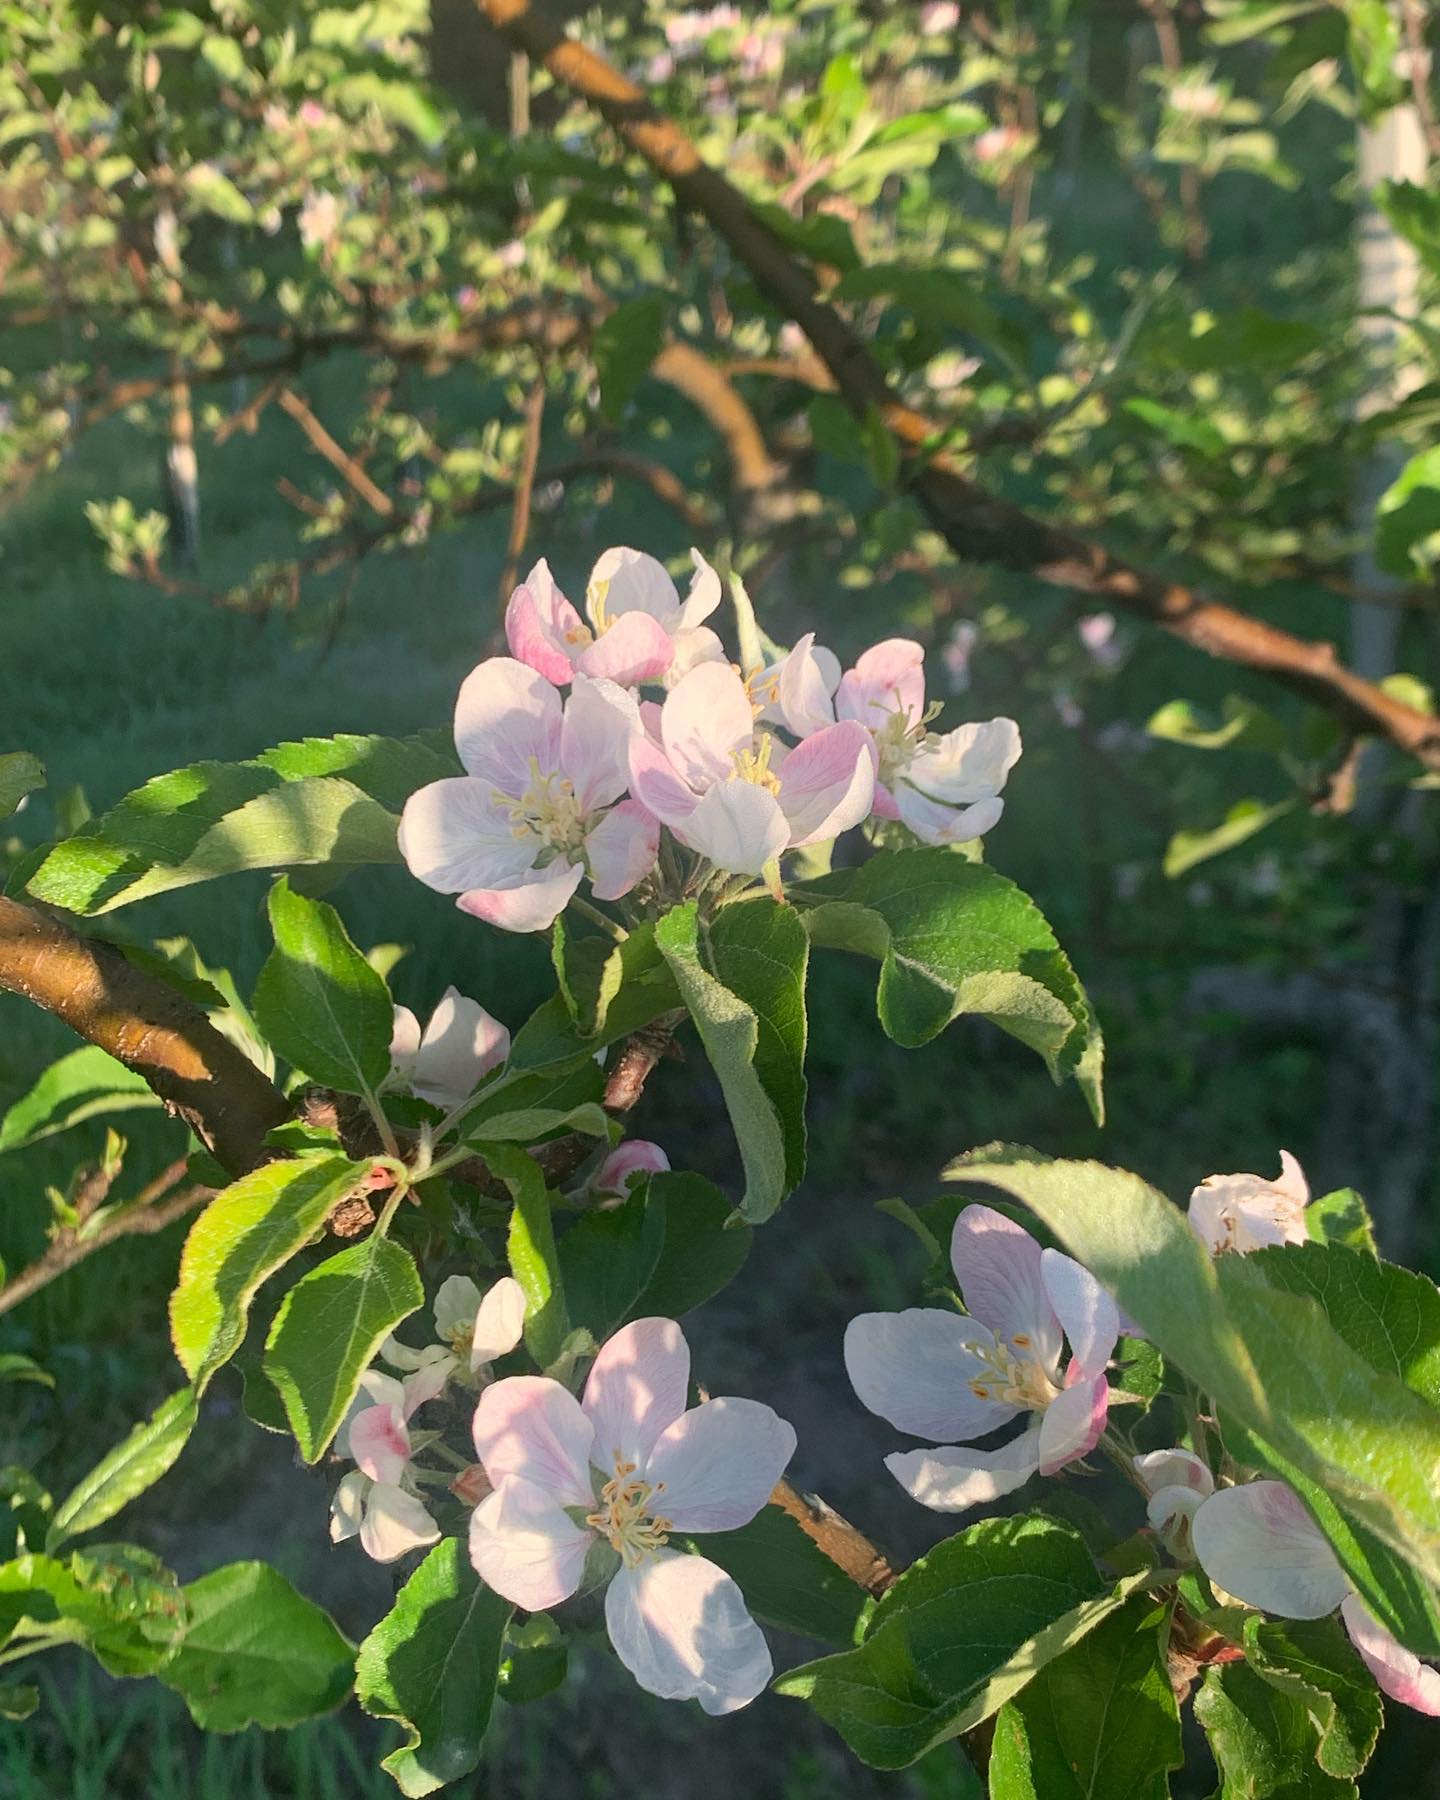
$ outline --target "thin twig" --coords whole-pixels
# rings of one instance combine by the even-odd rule
[[[311,445],[336,469],[355,492],[382,518],[391,519],[396,510],[394,501],[371,478],[357,459],[345,450],[327,430],[308,405],[293,388],[283,387],[277,396],[279,405],[298,423]]]
[[[545,397],[545,380],[542,372],[536,379],[526,399],[521,456],[515,486],[506,558],[499,587],[499,604],[503,611],[518,581],[520,563],[529,534],[536,469],[541,446]]]

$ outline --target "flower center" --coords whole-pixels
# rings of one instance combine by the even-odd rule
[[[663,1491],[664,1483],[650,1484],[635,1478],[636,1464],[623,1462],[617,1453],[614,1464],[616,1473],[601,1489],[599,1509],[586,1516],[585,1523],[606,1537],[627,1568],[633,1568],[655,1555],[666,1542],[672,1523],[652,1511],[653,1501]]]
[[[927,728],[929,713],[921,720],[912,724],[903,711],[897,708],[888,714],[884,724],[872,733],[879,760],[877,779],[886,787],[892,786],[897,778],[904,774],[917,750],[929,734]]]
[[[779,778],[769,767],[774,741],[773,735],[762,731],[749,749],[733,751],[732,758],[736,773],[743,779],[776,796],[780,790]]]
[[[972,1352],[984,1366],[984,1372],[971,1379],[969,1389],[977,1398],[1038,1411],[1045,1409],[1060,1391],[1032,1354],[1023,1354],[1032,1350],[1031,1340],[1024,1334],[1019,1334],[1009,1343],[998,1341],[992,1346],[975,1348]]]
[[[533,756],[529,760],[529,784],[521,797],[502,796],[508,810],[514,836],[520,839],[533,835],[541,837],[553,850],[567,853],[579,850],[584,841],[586,821],[572,782],[556,772],[542,772]]]
[[[471,1349],[474,1336],[474,1320],[458,1322],[444,1336],[443,1340],[451,1351],[458,1356],[467,1357]]]

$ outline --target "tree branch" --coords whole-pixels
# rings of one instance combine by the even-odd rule
[[[1048,523],[975,483],[953,458],[931,451],[938,427],[894,396],[866,346],[839,312],[816,296],[814,280],[723,175],[705,165],[689,137],[651,104],[642,90],[578,41],[531,0],[476,0],[491,23],[548,69],[556,80],[593,104],[627,144],[670,183],[680,201],[706,218],[774,304],[802,327],[856,417],[878,415],[902,448],[905,475],[925,511],[959,557],[1022,572],[1062,589],[1104,598],[1111,605],[1160,627],[1206,654],[1255,670],[1331,712],[1354,730],[1385,737],[1431,769],[1440,769],[1440,720],[1406,705],[1340,663],[1332,644],[1298,638],[1172,581],[1134,567],[1097,544]]]
[[[769,1504],[776,1506],[792,1518],[832,1562],[861,1587],[877,1598],[893,1584],[899,1573],[876,1546],[818,1496],[803,1493],[783,1476],[770,1496]]]
[[[324,426],[309,406],[293,388],[282,387],[277,396],[279,405],[301,428],[312,447],[330,463],[359,497],[365,501],[375,513],[386,519],[392,518],[396,510],[394,501],[374,481],[355,457],[345,450]]]

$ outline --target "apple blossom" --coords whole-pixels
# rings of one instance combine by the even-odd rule
[[[1114,1302],[1089,1272],[1063,1253],[1041,1247],[1021,1226],[985,1205],[969,1205],[957,1217],[951,1241],[951,1260],[969,1316],[928,1308],[860,1315],[847,1326],[844,1348],[847,1371],[860,1402],[900,1430],[941,1446],[888,1455],[885,1466],[916,1500],[937,1511],[959,1512],[1017,1489],[1037,1472],[1047,1476],[1091,1452],[1104,1431],[1110,1398],[1105,1373],[1122,1323]],[[1021,1434],[996,1450],[964,1447],[1024,1414],[1032,1416]],[[1062,1374],[1061,1353],[1068,1338],[1071,1354]]]
[[[1288,1151],[1281,1150],[1281,1173],[1273,1182],[1252,1174],[1211,1175],[1192,1191],[1187,1216],[1192,1229],[1215,1255],[1230,1250],[1245,1253],[1263,1247],[1306,1242],[1309,1236],[1303,1215],[1311,1194],[1300,1164]]]
[[[399,845],[412,874],[438,891],[457,894],[460,909],[510,931],[545,930],[565,907],[587,872],[599,899],[616,899],[628,892],[654,865],[659,827],[640,805],[620,799],[627,787],[627,744],[641,729],[634,696],[611,681],[578,677],[567,701],[542,674],[506,656],[479,664],[462,686],[455,715],[455,742],[466,775],[433,782],[410,796],[401,819]]]
[[[506,1060],[510,1045],[510,1032],[475,1001],[459,994],[453,985],[447,988],[422,1032],[415,1014],[409,1008],[395,1006],[391,1048],[392,1081],[410,1089],[415,1095],[447,1110],[458,1106],[472,1094],[483,1077]]]
[[[362,1391],[335,1437],[336,1454],[354,1459],[359,1466],[342,1479],[331,1502],[331,1541],[338,1543],[358,1534],[365,1553],[378,1562],[392,1562],[411,1550],[437,1542],[441,1534],[409,1477],[411,1454],[409,1419],[416,1410],[436,1393],[433,1367],[424,1367],[403,1383],[374,1369],[362,1376]]]
[[[674,1320],[647,1317],[626,1325],[601,1346],[580,1400],[548,1377],[513,1377],[483,1391],[473,1422],[477,1453],[494,1490],[471,1516],[470,1554],[478,1574],[494,1591],[529,1611],[547,1610],[579,1590],[592,1551],[615,1566],[605,1596],[606,1625],[615,1652],[643,1688],[664,1698],[696,1698],[707,1713],[722,1714],[746,1705],[765,1687],[773,1670],[769,1651],[735,1582],[711,1561],[667,1547],[669,1535],[735,1530],[763,1508],[796,1446],[794,1431],[767,1406],[745,1398],[712,1399],[686,1411],[690,1358],[684,1335]]]
[[[888,639],[864,652],[829,695],[827,675],[810,636],[801,639],[779,670],[779,701],[788,727],[804,740],[836,720],[859,722],[872,742],[876,764],[874,810],[876,817],[900,820],[923,841],[934,844],[963,841],[983,835],[998,822],[1004,807],[999,795],[1021,751],[1019,728],[1008,717],[969,723],[942,735],[927,728],[937,709],[926,704],[922,646],[908,639]]]
[[[517,1347],[524,1332],[525,1297],[517,1281],[508,1276],[500,1278],[484,1294],[468,1276],[449,1276],[436,1292],[433,1313],[436,1341],[417,1350],[401,1342],[393,1333],[384,1340],[379,1355],[392,1367],[415,1372],[444,1368],[436,1394],[463,1358],[473,1374]]]
[[[828,840],[861,821],[870,811],[874,786],[873,756],[865,730],[849,721],[818,730],[793,750],[757,723],[754,704],[743,680],[729,664],[705,661],[678,681],[659,709],[656,734],[636,735],[628,745],[634,798],[672,831],[678,840],[730,873],[757,875],[786,849]]]
[[[1228,1594],[1263,1611],[1294,1619],[1320,1618],[1339,1608],[1347,1633],[1382,1691],[1392,1699],[1426,1714],[1440,1717],[1440,1672],[1424,1663],[1390,1634],[1361,1599],[1324,1536],[1297,1495],[1283,1482],[1259,1479],[1242,1486],[1222,1489],[1201,1503],[1191,1524],[1195,1553],[1207,1577]]]
[[[667,1154],[659,1145],[646,1140],[628,1139],[620,1144],[607,1155],[585,1184],[586,1193],[592,1198],[613,1195],[622,1196],[627,1193],[631,1177],[635,1175],[665,1172],[671,1167]]]
[[[511,654],[559,686],[578,674],[631,686],[658,680],[699,662],[724,656],[718,636],[702,623],[721,603],[720,577],[698,551],[692,550],[693,576],[684,603],[669,575],[655,558],[625,546],[605,550],[594,566],[585,593],[588,626],[557,585],[544,558],[510,597],[504,622]]]
[[[1176,1446],[1135,1456],[1132,1464],[1148,1495],[1147,1523],[1173,1555],[1188,1560],[1191,1554],[1190,1532],[1194,1515],[1202,1501],[1214,1493],[1214,1480],[1210,1468],[1197,1454]]]

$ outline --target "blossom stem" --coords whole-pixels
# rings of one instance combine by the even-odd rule
[[[629,935],[624,927],[587,901],[578,896],[574,896],[569,903],[571,907],[600,928],[616,942],[624,942]]]

